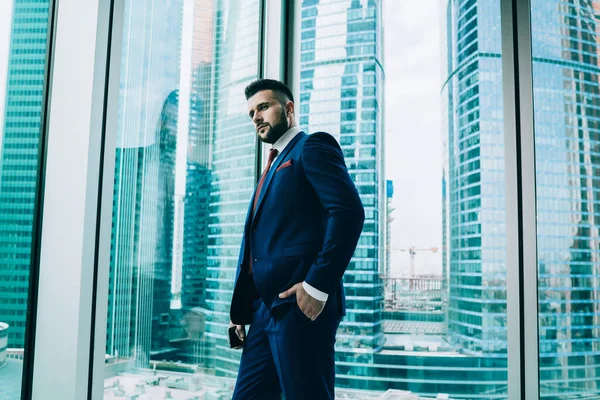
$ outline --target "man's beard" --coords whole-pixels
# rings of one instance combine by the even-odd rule
[[[288,129],[288,122],[286,117],[285,119],[285,112],[282,112],[281,117],[274,126],[268,125],[270,128],[268,131],[266,137],[259,136],[260,140],[265,143],[274,144],[280,138],[285,134]],[[260,128],[258,131],[260,132]]]

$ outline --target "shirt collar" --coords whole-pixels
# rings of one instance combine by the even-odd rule
[[[290,142],[297,134],[301,132],[301,130],[299,126],[295,126],[287,130],[286,133],[283,135],[273,144],[272,148],[278,150],[278,154],[280,154],[287,146]]]

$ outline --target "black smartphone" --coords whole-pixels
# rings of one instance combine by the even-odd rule
[[[239,348],[243,347],[244,342],[243,340],[239,338],[238,334],[236,332],[236,326],[233,326],[228,329],[229,335],[229,339],[230,347],[233,348]]]

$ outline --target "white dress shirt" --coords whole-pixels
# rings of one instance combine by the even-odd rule
[[[302,131],[297,125],[291,128],[273,144],[272,148],[278,150],[278,156],[282,152],[296,135]],[[306,282],[303,282],[303,286],[306,292],[312,297],[319,301],[326,302],[328,298],[328,294],[321,291],[313,287]],[[275,156],[274,162],[277,158]]]

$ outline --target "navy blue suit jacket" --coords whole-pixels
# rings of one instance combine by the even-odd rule
[[[250,203],[242,240],[230,313],[231,321],[236,324],[250,324],[252,320],[252,302],[259,296],[271,311],[285,303],[296,302],[295,295],[281,300],[278,295],[295,284],[304,281],[319,290],[328,294],[328,303],[335,303],[341,315],[345,315],[345,302],[342,277],[354,252],[363,227],[364,219],[364,209],[357,190],[348,173],[341,148],[333,136],[323,132],[318,132],[310,135],[300,132],[292,140],[273,163],[266,176],[253,219],[251,214],[254,195]],[[252,257],[252,274],[248,274],[250,257]]]

